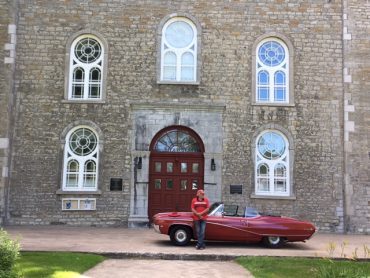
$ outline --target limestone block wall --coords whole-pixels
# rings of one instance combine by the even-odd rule
[[[346,230],[350,232],[363,233],[370,233],[370,125],[370,23],[369,19],[370,9],[370,3],[367,1],[350,0],[352,1],[344,1],[343,29],[344,35],[344,76],[345,108],[344,112],[345,122],[345,165],[346,201],[345,206],[347,218],[346,225]]]
[[[209,142],[221,145],[222,154],[217,160],[222,185],[217,193],[223,201],[256,206],[263,211],[298,217],[312,221],[323,231],[343,231],[343,145],[342,128],[343,124],[342,47],[342,9],[340,1],[213,1],[201,0],[197,1],[143,0],[133,1],[81,1],[19,1],[17,33],[16,92],[17,96],[13,146],[9,203],[9,223],[25,224],[127,225],[132,200],[133,150],[147,150],[143,148],[133,148],[131,143],[142,140],[135,137],[130,104],[138,101],[150,103],[173,103],[211,105],[222,103],[225,107],[222,119],[222,142]],[[69,126],[82,120],[94,123],[104,135],[104,145],[101,156],[99,178],[99,194],[92,196],[85,194],[79,196],[97,198],[97,210],[88,212],[66,212],[61,210],[61,200],[65,195],[56,194],[60,188],[63,151],[61,134]],[[157,84],[157,72],[158,26],[163,18],[175,12],[195,17],[201,27],[201,68],[199,85],[175,85]],[[66,48],[69,39],[82,30],[92,30],[101,34],[108,43],[108,63],[105,101],[98,103],[73,103],[64,99],[64,83]],[[293,67],[290,74],[293,79],[294,102],[285,106],[262,106],[253,104],[252,77],[252,60],[253,46],[261,36],[272,33],[286,38],[293,47]],[[276,126],[286,131],[294,143],[294,162],[292,166],[292,196],[288,199],[254,198],[254,174],[253,143],[259,129]],[[123,178],[123,191],[114,191],[108,189],[111,177]],[[242,185],[242,194],[229,194],[232,184]]]

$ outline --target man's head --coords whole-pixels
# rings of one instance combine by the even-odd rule
[[[196,196],[199,197],[204,197],[204,190],[200,190],[202,189],[198,190]]]

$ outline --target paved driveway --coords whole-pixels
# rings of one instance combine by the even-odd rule
[[[217,242],[208,242],[206,250],[194,250],[195,243],[185,247],[178,247],[171,245],[168,236],[155,233],[152,229],[103,228],[91,227],[42,226],[9,226],[5,228],[13,238],[19,238],[22,250],[57,251],[74,251],[100,253],[117,258],[149,258],[172,259],[194,259],[229,260],[239,256],[290,256],[313,257],[326,257],[330,255],[339,258],[343,256],[350,257],[356,253],[358,258],[365,258],[364,246],[370,247],[370,235],[317,234],[305,243],[289,243],[281,249],[271,249],[265,248],[258,244],[248,244]],[[336,247],[330,252],[329,245]],[[343,252],[340,246],[345,244]]]
[[[85,277],[94,278],[115,277],[164,278],[184,277],[188,278],[199,277],[252,277],[249,272],[232,261],[237,256],[267,256],[336,257],[336,258],[357,256],[358,258],[369,259],[370,255],[365,252],[365,247],[370,248],[370,235],[317,234],[311,239],[305,243],[289,243],[281,249],[268,249],[256,244],[247,244],[219,242],[207,242],[206,250],[194,250],[195,242],[185,247],[178,247],[171,245],[168,236],[157,234],[151,229],[104,228],[90,227],[42,226],[9,226],[4,229],[9,232],[12,238],[18,238],[21,244],[21,250],[38,251],[66,251],[99,253],[112,258],[106,261],[85,273]]]
[[[84,277],[95,278],[118,278],[122,277],[139,278],[203,278],[207,277],[218,278],[224,278],[228,277],[237,278],[244,278],[253,277],[248,271],[233,261],[227,262],[203,261],[158,260],[116,259],[111,259],[104,262],[84,273]]]

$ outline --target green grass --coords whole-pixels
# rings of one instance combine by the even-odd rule
[[[91,254],[64,252],[21,252],[21,257],[17,260],[16,269],[24,278],[72,278],[77,277],[84,272],[106,259],[102,256]]]
[[[279,277],[287,278],[291,277],[308,278],[320,277],[321,278],[363,278],[370,277],[370,262],[350,261],[335,261],[327,259],[317,258],[308,259],[306,258],[294,258],[286,257],[282,258],[266,257],[242,257],[237,259],[237,262],[247,269],[257,278],[281,278]]]

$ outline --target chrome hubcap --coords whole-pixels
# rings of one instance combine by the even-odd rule
[[[268,237],[269,242],[272,244],[278,244],[280,240],[280,237]]]
[[[179,230],[177,231],[175,236],[177,241],[180,242],[181,242],[185,241],[187,237],[186,232],[182,230]]]

